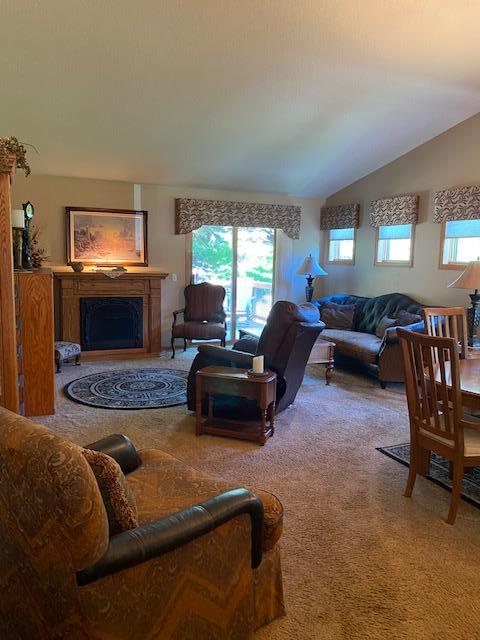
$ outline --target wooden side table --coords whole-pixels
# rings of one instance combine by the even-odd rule
[[[335,343],[325,340],[319,337],[312,348],[307,364],[325,364],[325,373],[326,385],[329,385],[332,377],[334,366],[334,355]]]
[[[208,366],[196,372],[196,435],[208,434],[233,437],[258,442],[263,446],[269,436],[273,436],[275,420],[276,384],[276,373],[270,372],[266,377],[250,377],[245,369],[214,366]],[[261,413],[261,421],[253,421],[249,423],[238,420],[222,418],[215,418],[213,414],[215,394],[242,397],[256,401]],[[202,418],[202,399],[208,396],[208,411],[206,419]]]

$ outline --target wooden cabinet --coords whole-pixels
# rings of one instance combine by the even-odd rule
[[[14,272],[15,292],[16,328],[20,413],[28,416],[52,415],[55,411],[54,354],[53,274],[47,270],[36,272]]]

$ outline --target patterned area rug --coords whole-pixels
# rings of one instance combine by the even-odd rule
[[[186,403],[186,386],[188,373],[170,369],[146,368],[144,369],[120,370],[107,371],[86,376],[69,382],[64,388],[64,392],[69,399],[79,403],[94,407],[109,409],[150,409],[180,405]]]
[[[426,477],[431,481],[436,483],[451,491],[452,483],[449,474],[449,462],[437,454],[432,452],[430,458],[430,474]],[[462,498],[480,509],[480,468],[475,468],[463,475],[463,487]],[[410,448],[409,443],[386,447],[377,447],[378,451],[408,467],[409,466]]]

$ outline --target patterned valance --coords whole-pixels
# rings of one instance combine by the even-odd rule
[[[455,220],[468,220],[480,218],[480,186],[471,186],[467,187],[460,187],[436,192],[434,198],[434,222],[439,223]]]
[[[418,220],[418,215],[419,195],[400,195],[371,201],[370,206],[370,223],[374,227],[409,224],[416,224]]]
[[[205,225],[238,226],[249,227],[265,227],[282,229],[291,239],[299,239],[300,229],[301,207],[297,206],[213,200],[179,198],[175,200],[176,220],[176,234],[186,234]]]
[[[359,227],[359,203],[351,203],[349,204],[343,204],[332,206],[321,207],[320,228],[323,230],[353,228]]]

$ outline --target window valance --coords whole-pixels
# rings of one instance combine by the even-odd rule
[[[436,192],[434,196],[434,222],[439,223],[456,220],[470,220],[480,218],[480,186],[469,186],[444,190]]]
[[[370,206],[370,224],[374,227],[410,224],[416,224],[418,220],[418,215],[419,195],[400,195],[371,201]]]
[[[298,239],[300,232],[301,210],[300,206],[228,201],[180,198],[175,199],[176,229],[176,234],[186,234],[205,225],[239,226],[250,227],[265,227],[281,229],[292,239]]]
[[[353,228],[359,227],[359,203],[350,203],[331,206],[321,207],[320,226],[322,230]]]

